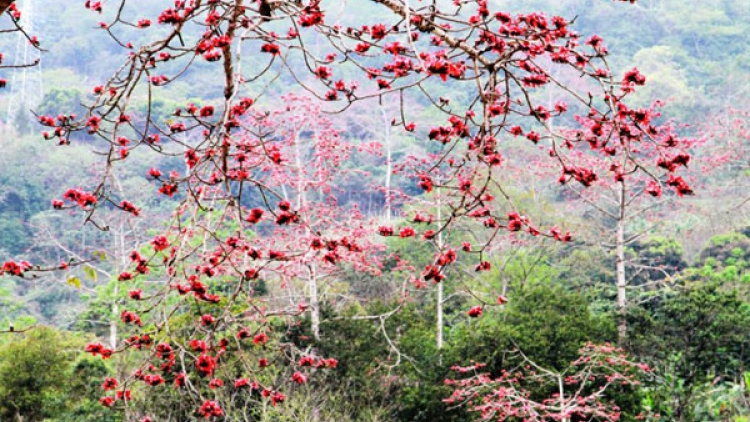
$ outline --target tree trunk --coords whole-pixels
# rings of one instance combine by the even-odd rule
[[[444,344],[443,334],[444,330],[444,314],[443,310],[444,290],[443,281],[437,283],[437,290],[436,319],[437,319],[436,326],[436,344],[438,350],[442,349]],[[436,223],[438,226],[438,230],[440,229],[441,219],[441,191],[440,187],[437,187],[437,216]],[[443,236],[442,231],[439,231],[437,240],[438,244],[438,249],[442,252],[444,246],[443,241]],[[440,182],[438,179],[438,185]]]
[[[308,289],[309,307],[311,323],[311,330],[315,341],[320,340],[320,311],[317,278],[315,262],[313,260],[308,267]],[[306,192],[303,183],[304,177],[301,146],[300,141],[299,131],[295,133],[294,138],[295,163],[298,169],[297,204],[297,210],[301,209],[306,206]],[[311,233],[309,226],[306,226],[306,233],[308,237]]]
[[[626,310],[627,306],[627,284],[625,264],[625,205],[626,197],[624,184],[621,184],[620,197],[620,208],[617,221],[616,244],[616,279],[617,297],[618,319],[618,343],[623,346],[626,338],[627,332]]]
[[[437,328],[437,348],[442,349],[444,344],[443,335],[444,326],[443,313],[443,298],[444,294],[443,283],[439,282],[437,288]]]
[[[316,341],[320,340],[320,311],[315,264],[314,262],[310,264],[309,271],[309,291],[311,323],[311,328],[313,336]]]
[[[381,113],[384,124],[385,132],[386,160],[385,190],[386,195],[385,200],[386,221],[390,223],[392,214],[391,203],[391,186],[392,164],[392,148],[391,141],[390,126],[387,121],[387,117],[383,108],[381,106]]]
[[[115,299],[112,305],[112,316],[110,322],[110,347],[115,351],[117,347],[117,339],[118,335],[117,324],[118,319],[119,309],[116,299],[119,294],[119,282],[116,282],[114,291]]]
[[[114,255],[112,258],[115,264],[115,274],[119,274],[123,269],[127,267],[126,256],[124,242],[124,230],[123,223],[121,222],[117,233],[113,233],[113,238],[114,246],[113,251]],[[112,315],[110,321],[110,346],[113,350],[117,349],[118,330],[117,325],[119,318],[119,309],[118,304],[119,288],[120,282],[116,281],[114,284],[114,290],[112,304]]]

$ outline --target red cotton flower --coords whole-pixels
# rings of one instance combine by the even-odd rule
[[[386,26],[383,24],[375,24],[377,25],[373,25],[370,29],[370,35],[373,39],[378,40],[382,39],[386,36],[387,32]]]
[[[102,12],[102,5],[101,1],[91,1],[87,0],[84,5],[85,8],[90,9],[93,11],[100,13]]]
[[[431,179],[426,175],[419,175],[420,181],[417,185],[424,190],[426,192],[431,192],[433,188],[433,184]]]
[[[299,216],[291,212],[283,211],[278,214],[276,220],[276,225],[286,225],[292,223],[299,222]]]
[[[652,180],[653,181],[649,181],[646,188],[646,192],[650,195],[654,197],[660,197],[662,193],[661,185],[657,182]]]
[[[142,323],[140,319],[135,313],[128,311],[123,311],[121,314],[121,320],[126,324],[134,324],[142,327]]]
[[[280,49],[278,45],[271,43],[267,43],[261,46],[261,52],[272,54],[273,56],[280,55]]]
[[[168,9],[164,10],[158,18],[158,24],[170,24],[174,25],[180,23],[182,19],[178,11],[174,9]]]
[[[509,231],[519,231],[522,227],[522,220],[519,214],[514,212],[510,212],[512,213],[508,213],[508,223],[507,227]]]
[[[292,380],[294,381],[298,384],[305,384],[307,381],[307,376],[298,371],[292,375]]]
[[[204,326],[209,326],[213,325],[216,321],[215,317],[211,315],[206,314],[201,316],[201,324]]]
[[[98,343],[93,343],[86,345],[85,351],[92,354],[92,356],[101,355],[104,360],[112,356],[112,350],[105,348],[101,343],[97,342]]]
[[[216,366],[216,362],[213,357],[204,353],[200,355],[196,361],[197,370],[206,375],[210,375],[214,370]]]
[[[25,272],[31,268],[31,264],[25,261],[16,262],[14,261],[6,261],[0,268],[0,276],[6,273],[16,276],[22,276],[24,272]]]
[[[269,336],[264,332],[262,332],[258,334],[253,338],[253,343],[257,345],[265,344],[269,339]]]
[[[68,189],[63,195],[63,199],[66,200],[77,203],[81,208],[85,208],[94,205],[98,202],[97,198],[92,194],[88,192],[78,189]]]
[[[161,375],[156,374],[154,375],[147,375],[143,377],[143,381],[150,386],[155,386],[159,385],[164,384],[165,380],[164,379]]]
[[[681,197],[685,195],[693,195],[694,193],[692,189],[686,181],[680,176],[675,177],[674,175],[670,175],[666,183],[669,186],[673,187],[679,196]]]
[[[152,240],[151,244],[153,245],[155,251],[158,252],[162,251],[168,248],[169,244],[168,239],[164,236],[157,236]]]
[[[107,377],[104,381],[102,385],[103,390],[108,391],[116,389],[118,387],[118,383],[116,379],[115,378]]]
[[[633,69],[625,73],[625,75],[623,79],[623,83],[627,84],[644,85],[646,81],[646,77],[640,73],[640,72],[637,68],[633,68]]]
[[[404,238],[412,237],[415,235],[415,231],[411,228],[409,227],[405,227],[401,229],[399,233],[399,237]]]
[[[207,419],[209,419],[212,417],[219,417],[224,415],[223,411],[217,402],[209,400],[206,400],[201,406],[198,411],[201,415]]]
[[[121,273],[120,273],[118,277],[118,281],[129,281],[133,279],[134,277],[132,273],[125,271]]]
[[[355,47],[355,52],[357,52],[359,54],[363,54],[367,52],[370,48],[370,44],[362,42],[362,43],[357,44]]]
[[[181,388],[185,386],[187,377],[185,373],[178,373],[175,377],[174,382],[174,386],[177,388]]]
[[[282,402],[285,401],[286,397],[283,393],[279,392],[276,392],[271,396],[272,406],[276,406],[277,404]]]
[[[469,317],[476,318],[480,317],[483,313],[483,310],[481,306],[475,306],[470,309],[467,313]]]
[[[479,272],[482,271],[489,271],[491,268],[491,263],[486,261],[482,261],[475,267],[475,271]]]
[[[318,2],[312,2],[303,9],[300,17],[299,22],[300,26],[304,27],[308,27],[322,24],[324,20],[324,15],[320,9]]]
[[[213,115],[214,113],[214,107],[209,105],[206,105],[200,109],[199,114],[200,117],[209,117]]]
[[[246,219],[247,222],[251,224],[255,224],[259,222],[264,214],[264,210],[257,208],[251,210]]]
[[[171,353],[173,352],[173,348],[167,343],[161,343],[157,345],[155,355],[161,359],[171,359],[175,356]]]
[[[637,68],[633,68],[633,69],[625,73],[622,82],[621,90],[625,93],[630,93],[634,91],[634,86],[640,86],[644,85],[646,81],[646,77],[640,73]]]
[[[318,78],[323,79],[329,79],[332,75],[331,69],[325,66],[319,66],[314,73]]]
[[[173,133],[178,133],[183,132],[187,130],[185,125],[181,122],[177,122],[170,125],[170,131]]]
[[[193,169],[198,163],[200,159],[196,151],[191,149],[185,152],[185,161],[188,167],[188,168]]]
[[[120,203],[120,207],[125,211],[130,213],[134,216],[136,216],[136,217],[140,215],[140,209],[136,208],[133,204],[128,201],[123,201]]]
[[[394,229],[391,227],[384,226],[380,226],[379,228],[378,226],[378,233],[382,236],[393,236],[394,234]]]
[[[202,340],[201,340],[194,339],[189,341],[189,344],[191,348],[195,351],[197,351],[204,352],[208,350],[208,346],[206,342]]]
[[[319,361],[318,366],[321,366],[329,368],[336,368],[338,364],[338,360],[334,358],[330,358],[326,359],[323,359]]]
[[[178,190],[178,186],[175,184],[165,183],[158,189],[159,193],[172,197]]]
[[[379,89],[391,89],[391,84],[387,80],[380,78],[375,82],[377,82]]]

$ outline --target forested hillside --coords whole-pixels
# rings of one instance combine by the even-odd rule
[[[281,1],[275,9],[264,1],[115,1],[99,2],[22,0],[7,11],[0,36],[1,65],[40,61],[36,66],[1,67],[0,120],[0,388],[0,421],[510,421],[750,421],[750,191],[746,190],[750,158],[750,3],[742,0],[636,0],[521,0],[421,1]],[[38,37],[40,50],[27,42],[28,34]],[[430,12],[443,26],[422,21]],[[18,22],[29,33],[10,32]]]

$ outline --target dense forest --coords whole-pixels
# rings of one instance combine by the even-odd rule
[[[469,24],[465,42],[454,41],[445,27],[412,22],[424,38],[396,28],[414,16],[394,20],[390,1],[289,1],[264,15],[265,0],[250,2],[242,26],[236,1],[183,2],[134,0],[98,2],[17,0],[6,13],[0,38],[1,64],[39,63],[26,67],[1,67],[0,122],[0,275],[0,422],[255,421],[750,421],[750,223],[746,182],[750,169],[750,2],[739,0],[678,1],[540,0],[444,1],[445,21],[458,28],[476,17],[531,28],[535,16],[567,18],[570,33],[548,35],[545,24],[503,37],[523,55],[544,35],[569,40],[565,48],[594,48],[590,63],[600,60],[624,85],[611,88],[600,73],[560,69],[552,47],[534,64],[510,58],[503,82],[510,86],[512,72],[544,74],[557,88],[545,90],[523,80],[492,118],[531,103],[540,105],[494,125],[471,117],[499,104],[480,83],[500,67],[470,74],[491,50],[472,56],[489,37]],[[374,54],[353,65],[348,51],[331,52],[347,25],[373,35],[376,21],[394,25],[388,36],[371,35],[371,47],[385,50],[387,72]],[[609,123],[621,139],[645,136],[667,140],[626,150],[580,137],[577,125],[603,139]],[[455,60],[444,74],[433,64],[423,81],[398,55],[418,61]],[[249,47],[226,73],[233,31],[244,28]],[[318,35],[296,45],[284,15],[303,32],[315,26]],[[360,101],[354,90],[377,82],[385,93]],[[169,20],[169,9],[196,20],[190,32]],[[429,36],[449,54],[417,53]],[[380,78],[402,65],[406,82]],[[488,167],[462,167],[474,152]],[[422,12],[427,2],[392,2]],[[175,58],[157,55],[158,37]],[[218,46],[200,48],[211,30]],[[275,39],[288,53],[273,53]],[[26,41],[32,33],[41,49]]]

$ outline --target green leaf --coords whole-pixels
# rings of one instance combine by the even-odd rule
[[[103,251],[96,251],[92,253],[93,257],[97,258],[101,261],[105,261],[107,258],[107,256],[105,252]]]
[[[96,271],[92,266],[86,265],[83,268],[84,273],[88,279],[92,280],[93,281],[97,281],[97,275]]]
[[[67,284],[73,286],[78,289],[82,288],[81,287],[81,281],[78,277],[72,276],[70,276],[67,280]]]

